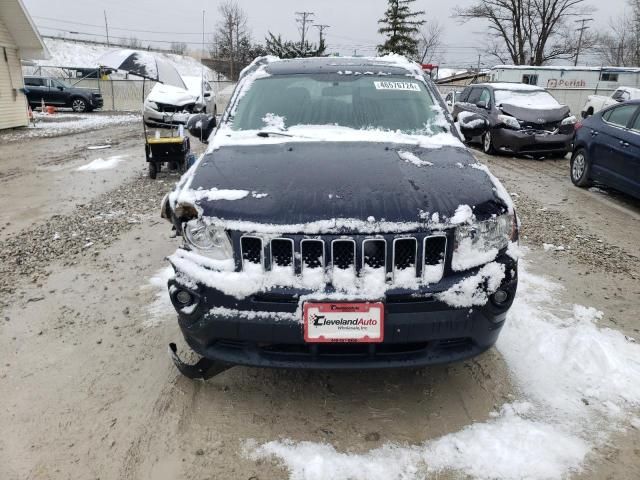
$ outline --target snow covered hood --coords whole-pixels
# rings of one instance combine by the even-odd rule
[[[560,105],[556,108],[546,108],[540,109],[532,107],[526,107],[504,103],[501,107],[502,111],[522,121],[537,123],[544,123],[559,122],[569,115],[570,110],[568,106]]]
[[[191,103],[195,103],[196,97],[184,89],[168,85],[161,84],[157,83],[153,88],[148,96],[147,100],[159,103],[171,105],[180,106]]]
[[[252,223],[298,225],[311,223],[333,218],[400,223],[423,224],[429,214],[437,213],[440,220],[453,217],[460,204],[475,206],[474,214],[479,218],[506,211],[506,204],[500,198],[492,180],[466,149],[452,147],[428,148],[412,145],[360,142],[281,142],[271,144],[226,146],[205,155],[191,174],[190,189],[178,195],[179,202],[192,198],[205,217]]]

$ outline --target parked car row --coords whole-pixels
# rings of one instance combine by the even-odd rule
[[[610,186],[640,199],[640,99],[632,100],[640,95],[640,89],[625,87],[618,88],[611,97],[590,96],[582,116],[587,118],[579,122],[570,112],[569,108],[558,103],[552,95],[542,88],[521,84],[499,83],[469,85],[460,95],[453,91],[446,97],[451,101],[458,100],[453,104],[452,113],[454,118],[464,129],[466,142],[480,141],[483,151],[488,154],[499,153],[524,154],[536,157],[563,157],[571,151],[570,178],[574,184],[581,187],[591,186],[595,182]]]

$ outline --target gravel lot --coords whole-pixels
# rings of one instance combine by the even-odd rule
[[[170,226],[159,218],[159,201],[177,180],[175,174],[152,181],[146,178],[140,131],[124,125],[54,138],[32,138],[21,143],[21,158],[0,162],[0,199],[5,203],[33,189],[30,204],[0,212],[0,385],[0,430],[0,479],[119,478],[123,479],[228,478],[269,480],[289,477],[281,463],[270,459],[252,460],[243,455],[243,443],[251,438],[260,443],[280,438],[329,443],[339,451],[364,453],[388,443],[414,446],[489,419],[503,405],[521,395],[503,356],[495,349],[474,360],[457,365],[376,374],[279,371],[235,368],[206,383],[191,382],[177,375],[166,354],[166,343],[180,339],[178,329],[166,296],[149,281],[167,268],[164,259],[180,242],[170,236]],[[558,303],[591,305],[605,313],[601,324],[638,338],[638,306],[640,302],[640,203],[612,192],[584,191],[569,185],[567,160],[538,162],[477,154],[511,191],[519,212],[528,269],[564,284]],[[640,426],[614,433],[588,456],[586,466],[575,478],[640,478]],[[75,168],[107,153],[87,153],[85,146],[112,141],[108,155],[126,155],[127,160],[115,171],[80,174]],[[7,158],[13,146],[1,143],[0,158]],[[432,478],[461,478],[445,471]]]

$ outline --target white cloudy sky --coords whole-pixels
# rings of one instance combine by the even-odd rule
[[[167,42],[182,41],[197,43],[201,41],[202,10],[206,11],[206,32],[212,32],[217,21],[216,10],[220,1],[187,0],[182,2],[171,0],[111,0],[107,1],[89,0],[23,0],[43,34],[79,36],[76,32],[87,33],[86,38],[103,39],[104,31],[103,9],[107,14],[111,35],[123,37],[135,36],[141,39]],[[331,25],[326,35],[330,48],[343,54],[373,54],[379,40],[377,21],[385,10],[386,0],[238,0],[249,16],[249,23],[255,39],[262,40],[269,30],[280,33],[286,38],[298,38],[299,35],[293,14],[298,11],[314,11],[316,22]],[[417,0],[416,7],[426,11],[426,19],[438,19],[445,27],[444,43],[438,54],[441,64],[452,66],[467,66],[476,64],[482,46],[486,25],[479,21],[462,25],[450,17],[454,5],[468,6],[473,0]],[[586,0],[594,18],[593,27],[605,28],[610,17],[625,13],[626,0],[607,0],[605,9],[602,1]],[[487,65],[495,63],[494,59],[483,55],[482,63]],[[313,27],[310,32],[313,38],[317,38],[318,31]]]

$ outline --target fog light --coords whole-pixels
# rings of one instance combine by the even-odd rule
[[[503,304],[508,300],[509,296],[508,292],[507,292],[503,290],[499,290],[494,293],[493,298],[494,302],[499,305]]]
[[[186,291],[182,290],[176,294],[176,298],[179,303],[183,305],[187,305],[192,303],[192,297],[190,293]]]

